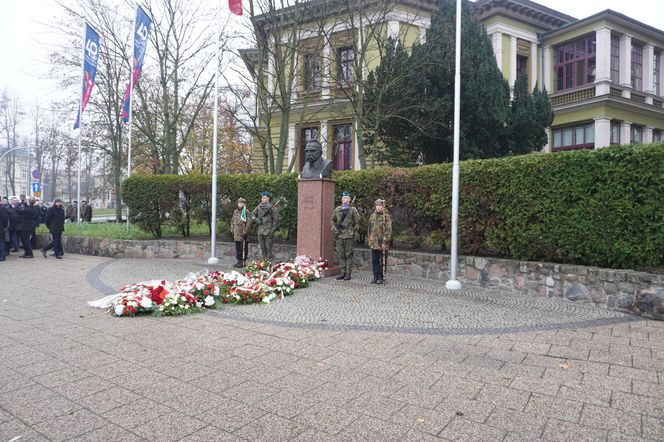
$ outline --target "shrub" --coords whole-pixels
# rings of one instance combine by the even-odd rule
[[[550,261],[620,268],[631,267],[662,267],[664,261],[664,143],[644,146],[624,146],[550,154],[535,154],[499,159],[466,161],[461,163],[459,226],[459,248],[462,253],[495,255],[513,259]],[[409,242],[445,248],[451,231],[451,164],[438,164],[412,168],[386,168],[357,171],[339,171],[332,175],[337,181],[337,197],[345,189],[356,197],[354,204],[362,214],[361,241],[366,237],[366,223],[376,197],[384,198],[393,217],[394,237],[407,238]],[[124,182],[123,196],[140,226],[158,236],[166,214],[177,207],[177,194],[181,190],[188,194],[193,208],[190,214],[192,219],[209,222],[210,177],[190,176],[133,176]],[[238,196],[245,197],[250,211],[258,204],[260,191],[272,191],[274,200],[282,195],[290,202],[280,209],[280,226],[291,239],[296,235],[297,205],[296,174],[275,175],[249,174],[219,176],[219,218],[229,221]]]

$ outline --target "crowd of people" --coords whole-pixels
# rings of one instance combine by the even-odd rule
[[[29,259],[34,257],[34,250],[39,250],[44,258],[48,257],[47,252],[53,250],[52,256],[62,260],[64,254],[61,243],[61,237],[64,230],[65,222],[77,222],[78,210],[78,205],[77,201],[70,202],[65,209],[62,199],[56,198],[51,205],[31,196],[21,195],[17,197],[9,197],[5,196],[0,199],[0,261],[5,261],[7,256],[11,253],[20,253],[19,258]],[[37,243],[36,229],[42,224],[46,225],[52,238],[40,247]],[[80,210],[81,220],[85,222],[92,222],[92,206],[85,201],[82,201]]]

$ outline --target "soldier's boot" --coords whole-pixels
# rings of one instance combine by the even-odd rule
[[[344,273],[340,273],[336,278],[336,280],[341,280],[345,279],[346,274]]]
[[[349,271],[345,274],[344,279],[344,280],[349,281],[347,280],[351,280],[351,272]]]

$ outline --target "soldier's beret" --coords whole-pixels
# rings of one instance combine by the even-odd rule
[[[347,191],[345,191],[341,193],[342,197],[345,196],[351,196],[351,193]]]
[[[271,195],[271,193],[267,191],[263,191],[265,192],[261,192],[261,196],[265,196],[270,197]]]
[[[375,200],[374,204],[377,206],[380,205],[384,206],[385,202],[385,200],[378,198],[380,199]]]
[[[237,202],[240,203],[240,202],[242,203],[246,203],[246,200],[244,198],[240,197],[241,198],[238,198]]]

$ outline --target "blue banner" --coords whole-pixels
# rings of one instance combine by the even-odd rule
[[[85,108],[90,97],[93,88],[96,72],[99,53],[99,43],[100,39],[98,34],[90,25],[86,23],[85,30],[85,40],[83,52],[83,69],[82,88],[81,105],[74,125],[74,129],[78,129],[80,125],[81,113]]]
[[[141,72],[148,41],[148,37],[151,25],[151,19],[139,5],[136,12],[134,39],[134,47],[133,66],[131,78],[132,84],[132,89],[136,84]],[[129,120],[129,110],[131,105],[130,86],[128,83],[123,100],[122,121],[126,124]]]

